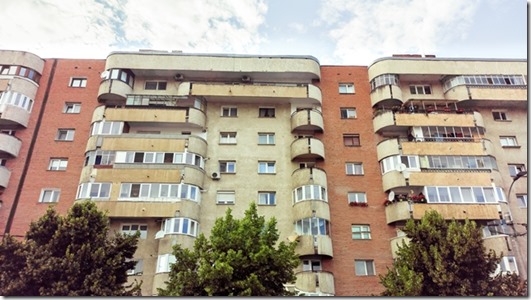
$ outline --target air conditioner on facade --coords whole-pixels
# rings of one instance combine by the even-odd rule
[[[220,178],[220,174],[218,172],[214,172],[211,174],[211,178],[214,180],[219,180]]]
[[[251,81],[251,77],[249,76],[242,76],[241,81],[244,82],[249,82]]]
[[[175,80],[180,81],[184,79],[184,75],[179,73],[177,74],[175,74],[174,77]]]

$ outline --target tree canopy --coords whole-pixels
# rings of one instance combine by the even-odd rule
[[[193,249],[183,249],[178,243],[174,247],[173,253],[176,258],[176,263],[172,264],[166,288],[158,290],[160,296],[276,296],[289,294],[282,284],[295,281],[294,268],[300,263],[295,251],[296,243],[286,243],[282,241],[275,247],[279,238],[275,217],[266,222],[264,217],[258,215],[256,204],[252,203],[242,219],[234,219],[231,213],[231,209],[227,209],[225,217],[216,219],[215,224],[208,239],[201,233],[195,242]]]
[[[74,203],[66,216],[59,216],[51,206],[39,220],[32,222],[24,240],[19,241],[9,235],[4,237],[0,246],[0,294],[6,296],[126,296],[138,294],[140,290],[140,285],[136,283],[127,286],[127,270],[134,268],[136,262],[130,261],[136,249],[138,234],[134,236],[128,236],[120,234],[109,236],[109,224],[108,219],[103,212],[99,211],[93,202],[89,201]]]
[[[481,229],[477,228],[476,222],[467,220],[463,222],[444,220],[442,216],[435,211],[428,211],[420,221],[408,220],[403,230],[411,241],[400,246],[392,269],[388,269],[388,273],[379,277],[385,289],[382,296],[522,296],[527,295],[527,282],[521,282],[517,274],[495,274],[500,259],[492,249],[487,252],[483,244]]]

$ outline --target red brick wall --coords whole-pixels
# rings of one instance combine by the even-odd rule
[[[40,194],[42,188],[61,188],[59,202],[55,204],[58,211],[64,213],[73,205],[84,160],[84,154],[90,128],[90,124],[95,107],[99,106],[97,97],[100,81],[100,73],[105,69],[105,60],[81,59],[58,59],[57,63],[44,112],[37,138],[11,230],[11,234],[22,235],[27,231],[30,222],[42,216],[50,204],[38,202]],[[50,59],[46,61],[45,69],[36,98],[37,108],[43,103],[50,73],[54,60]],[[61,157],[68,158],[67,171],[47,171],[50,157]],[[75,128],[74,142],[63,142],[55,141],[58,128]],[[63,109],[65,102],[81,102],[81,110],[80,114],[64,114]],[[87,77],[87,88],[75,88],[69,87],[70,77]],[[18,179],[12,178],[8,187],[10,194],[14,196]],[[38,109],[33,109],[30,124],[34,128],[38,113]],[[21,153],[20,159],[26,158],[30,140],[24,140],[24,148],[26,152]],[[22,163],[16,167],[22,169]]]
[[[370,102],[370,88],[366,66],[322,66],[321,71],[321,79],[320,86],[323,97],[324,132],[322,138],[325,145],[326,158],[322,166],[326,171],[328,182],[328,194],[331,217],[331,229],[334,258],[323,263],[325,269],[334,273],[336,296],[355,296],[378,295],[383,289],[379,282],[378,275],[386,273],[386,266],[392,264],[392,257],[390,247],[390,238],[396,235],[395,230],[387,225],[383,203],[387,196],[382,189],[381,173],[376,154],[376,145],[379,139],[374,133],[372,123],[372,110]],[[354,259],[373,259],[377,276],[355,276]],[[369,224],[371,228],[371,240],[352,240],[351,224]],[[347,195],[349,191],[366,192],[369,207],[348,206]],[[363,162],[364,176],[346,176],[345,162]],[[345,147],[342,139],[345,133],[360,134],[361,147]],[[356,107],[357,119],[340,119],[340,107]],[[349,83],[354,82],[355,94],[339,94],[339,83]]]

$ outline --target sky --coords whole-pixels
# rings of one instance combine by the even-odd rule
[[[1,8],[0,49],[19,50],[31,52],[43,58],[106,58],[112,51],[137,51],[141,49],[151,49],[169,51],[180,50],[186,53],[205,53],[279,55],[308,55],[316,57],[322,65],[369,65],[377,59],[395,54],[430,54],[447,58],[527,58],[528,21],[528,4],[526,0],[150,0],[0,0]]]

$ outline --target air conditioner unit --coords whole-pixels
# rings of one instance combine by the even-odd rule
[[[220,174],[218,172],[214,172],[211,174],[211,178],[214,180],[219,180],[220,178]]]
[[[175,74],[174,77],[175,80],[180,81],[184,79],[184,75],[179,73],[177,74]]]
[[[246,75],[247,76],[242,76],[241,81],[244,82],[249,82],[251,81],[251,77]]]

